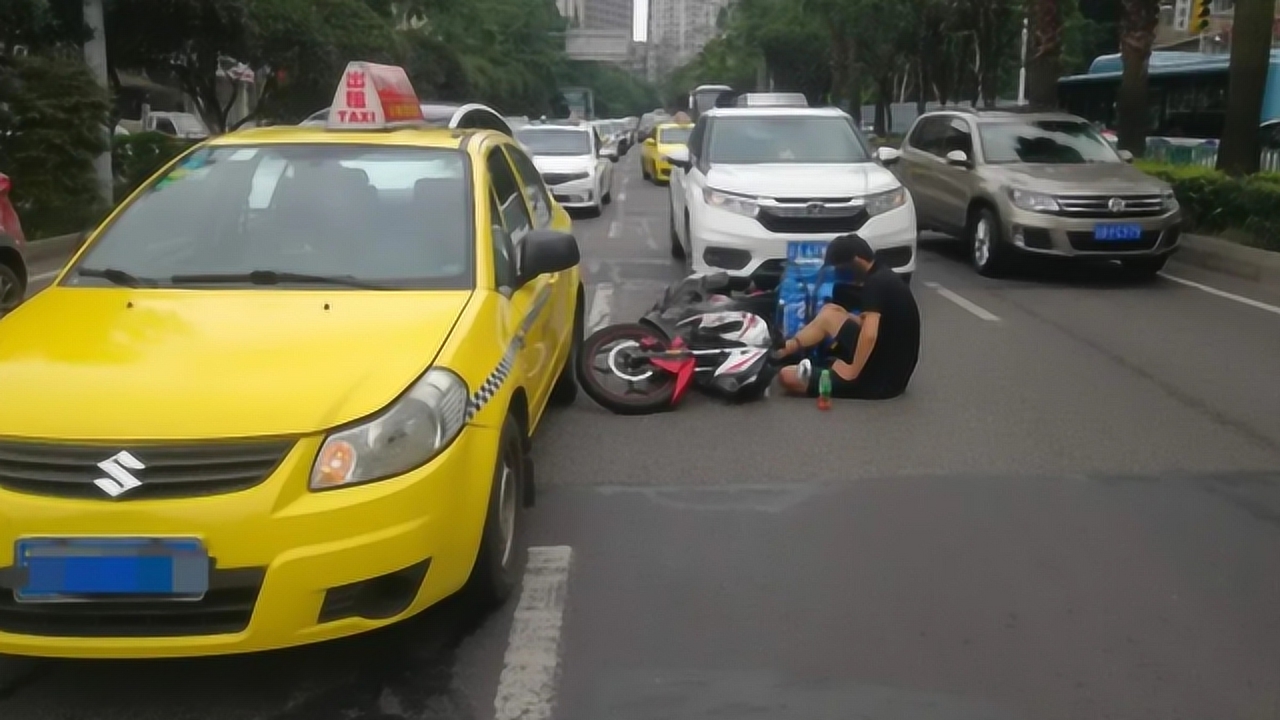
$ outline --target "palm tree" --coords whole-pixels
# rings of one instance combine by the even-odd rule
[[[1148,106],[1148,65],[1159,16],[1160,0],[1123,0],[1120,34],[1120,46],[1123,66],[1122,79],[1118,94],[1118,138],[1120,147],[1140,157],[1145,151],[1146,133],[1149,126]]]
[[[1060,72],[1064,22],[1059,0],[1030,0],[1030,55],[1027,59],[1027,99],[1033,105],[1057,107],[1057,85]]]
[[[1229,73],[1228,107],[1217,161],[1218,168],[1229,174],[1238,176],[1257,172],[1259,168],[1259,137],[1258,126],[1270,63],[1270,54],[1275,11],[1274,0],[1238,0],[1235,6]]]

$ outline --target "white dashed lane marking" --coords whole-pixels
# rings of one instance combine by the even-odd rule
[[[614,290],[613,283],[599,283],[594,288],[589,305],[586,325],[588,333],[593,332],[609,323]]]
[[[560,658],[560,643],[572,552],[569,546],[530,547],[519,601],[514,617],[495,700],[495,720],[549,720],[553,711]]]
[[[1274,314],[1280,315],[1280,307],[1228,292],[1199,283],[1162,272],[1161,277],[1188,287],[1194,288],[1215,296],[1226,299]]]
[[[960,295],[946,288],[935,282],[925,282],[924,284],[928,287],[935,290],[938,294],[981,319],[985,321],[994,322],[999,321],[999,317]]]

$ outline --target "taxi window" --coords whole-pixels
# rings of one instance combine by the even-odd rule
[[[495,191],[490,187],[488,194],[490,205],[490,215],[494,225],[492,235],[494,266],[494,288],[514,288],[518,272],[518,267],[513,244],[503,224],[502,215]]]
[[[512,240],[517,246],[533,226],[517,180],[506,157],[500,148],[493,148],[487,157],[487,165],[500,206],[506,228]]]
[[[508,146],[506,150],[522,180],[525,197],[533,211],[537,227],[544,228],[548,226],[552,218],[550,199],[540,174],[533,163],[524,152],[517,148]]]
[[[172,171],[152,184],[107,227],[79,263],[79,267],[121,270],[156,285],[255,285],[265,272],[343,278],[386,289],[469,288],[473,285],[474,238],[466,156],[458,150],[327,144],[205,148],[185,158]],[[71,284],[102,284],[101,280],[69,274]],[[273,282],[270,286],[289,286],[290,282]],[[315,281],[294,283],[316,287]]]

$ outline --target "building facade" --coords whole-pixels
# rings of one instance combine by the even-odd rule
[[[718,31],[717,21],[722,10],[729,5],[731,0],[649,0],[649,26],[648,30],[650,62],[649,75],[655,79],[689,62]]]
[[[1195,51],[1209,53],[1229,53],[1236,0],[1212,0],[1209,27],[1202,33],[1193,33],[1189,27],[1193,5],[1193,0],[1175,0],[1162,6],[1155,44],[1157,49],[1168,50]],[[1273,46],[1280,38],[1280,14],[1273,28]],[[1280,0],[1275,3],[1279,14]]]
[[[633,23],[633,0],[583,0],[585,7],[585,20],[583,27],[594,30],[626,30],[630,42]]]

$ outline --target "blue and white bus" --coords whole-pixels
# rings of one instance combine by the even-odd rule
[[[1229,56],[1187,52],[1157,51],[1152,53],[1149,65],[1149,119],[1148,135],[1156,137],[1221,139],[1227,106]],[[1065,110],[1112,129],[1116,123],[1116,98],[1122,75],[1122,61],[1119,54],[1101,56],[1094,60],[1087,74],[1064,77],[1059,80],[1059,103]],[[1260,124],[1280,119],[1280,51],[1273,51]]]

